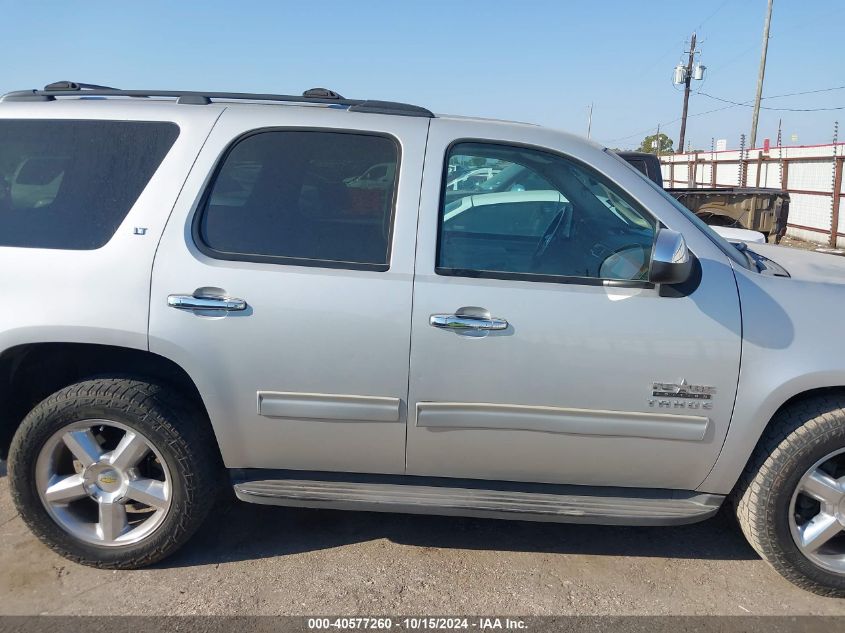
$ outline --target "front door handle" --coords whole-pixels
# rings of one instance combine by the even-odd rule
[[[167,300],[168,306],[181,310],[196,311],[215,311],[219,312],[242,311],[246,309],[246,302],[241,299],[228,297],[206,296],[182,295],[173,294],[168,296]]]
[[[430,325],[437,328],[456,330],[469,330],[500,331],[508,328],[508,320],[492,317],[489,311],[483,308],[469,306],[460,308],[453,314],[434,314],[430,316]]]

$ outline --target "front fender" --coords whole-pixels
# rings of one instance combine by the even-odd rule
[[[837,323],[824,315],[840,314],[845,306],[845,285],[811,281],[804,279],[764,276],[751,271],[737,269],[736,274],[742,312],[743,332],[742,352],[737,394],[731,422],[722,450],[713,468],[697,490],[721,494],[728,494],[735,484],[768,424],[778,409],[795,396],[817,389],[845,386],[845,343],[836,331]]]

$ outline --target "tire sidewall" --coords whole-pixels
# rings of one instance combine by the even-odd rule
[[[841,435],[825,434],[814,439],[798,451],[778,463],[776,474],[767,498],[767,522],[774,536],[774,542],[787,562],[814,582],[845,592],[845,575],[836,574],[816,565],[801,552],[792,535],[789,518],[792,497],[802,477],[815,464],[829,454],[842,448]]]
[[[189,495],[186,484],[185,457],[179,450],[179,444],[163,425],[155,424],[156,415],[145,414],[135,406],[103,406],[87,402],[85,398],[67,398],[50,407],[38,406],[24,420],[17,432],[11,446],[9,464],[9,474],[14,500],[19,512],[31,529],[42,539],[69,558],[94,561],[105,566],[115,566],[128,559],[142,558],[167,546],[185,513]],[[172,500],[167,516],[154,531],[138,543],[122,546],[100,546],[82,541],[64,530],[53,518],[45,506],[37,489],[35,471],[37,459],[46,442],[56,433],[72,423],[87,419],[113,420],[141,433],[152,443],[165,461],[170,475]]]

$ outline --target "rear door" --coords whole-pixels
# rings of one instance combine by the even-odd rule
[[[414,242],[427,119],[357,114],[331,108],[244,105],[228,109],[221,117],[198,160],[164,234],[153,272],[150,324],[150,349],[177,362],[193,377],[206,404],[227,466],[388,473],[403,473]],[[390,179],[360,179],[373,166],[383,167]]]
[[[637,487],[694,489],[706,477],[720,450],[729,423],[736,390],[741,334],[736,284],[726,256],[688,223],[650,184],[616,158],[548,131],[437,119],[431,125],[421,201],[413,313],[407,457],[407,474],[483,479]],[[699,282],[682,292],[663,292],[646,281],[652,241],[660,224],[684,232],[702,267]],[[470,189],[451,188],[442,176],[467,166],[488,170],[487,180]]]

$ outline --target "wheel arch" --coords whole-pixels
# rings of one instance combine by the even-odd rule
[[[750,415],[740,412],[741,406],[739,402],[719,457],[707,477],[696,490],[728,495],[733,489],[752,457],[756,448],[765,438],[779,412],[802,401],[833,394],[845,396],[845,373],[819,372],[821,373],[798,377],[774,390],[759,405],[756,411]]]
[[[696,211],[696,215],[709,224],[714,226],[731,227],[742,226],[738,219],[730,216],[724,213],[722,207],[710,207],[704,206]]]
[[[202,423],[217,447],[217,439],[209,420],[208,412],[195,382],[181,366],[166,357],[144,350],[119,346],[71,342],[41,342],[14,346],[0,353],[0,459],[6,459],[13,435],[30,410],[46,397],[62,388],[85,379],[105,374],[126,375],[151,379],[170,385],[196,404],[203,413]]]

